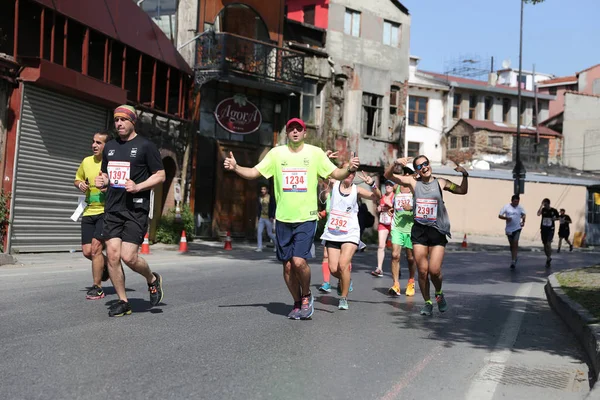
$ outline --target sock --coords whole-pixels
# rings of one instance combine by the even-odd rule
[[[424,301],[426,302],[424,303],[428,304],[432,305],[433,304],[431,300]]]
[[[322,268],[323,282],[329,282],[330,280],[330,272],[328,264],[328,262],[324,261],[322,263]]]
[[[438,291],[435,292],[436,297],[438,295],[442,295],[443,294],[441,289],[438,293]]]

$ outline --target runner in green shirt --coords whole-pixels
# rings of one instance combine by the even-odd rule
[[[394,204],[394,213],[391,231],[392,251],[392,259],[391,268],[393,280],[393,286],[388,290],[391,296],[401,296],[401,287],[399,279],[401,275],[400,266],[401,251],[404,246],[408,263],[409,274],[409,278],[405,292],[406,296],[414,296],[415,292],[415,284],[414,280],[416,269],[413,255],[411,237],[411,230],[414,222],[413,211],[413,195],[410,188],[397,185],[395,191]],[[405,176],[415,175],[409,167],[403,167],[401,173]],[[396,166],[392,165],[385,173],[385,177],[392,176]]]
[[[318,216],[317,193],[318,177],[343,180],[352,172],[357,170],[359,163],[359,157],[352,157],[347,168],[337,168],[329,159],[322,149],[305,143],[306,124],[300,118],[292,118],[286,123],[287,145],[276,147],[270,150],[261,162],[254,167],[242,167],[237,163],[231,151],[224,161],[225,169],[236,173],[244,179],[256,179],[262,176],[268,179],[274,177],[274,192],[277,204],[276,217],[277,257],[283,263],[284,279],[294,301],[294,306],[288,317],[292,319],[309,319],[314,312],[313,299],[310,289],[311,272],[306,260],[315,256],[311,253]]]

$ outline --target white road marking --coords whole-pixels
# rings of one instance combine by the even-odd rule
[[[506,321],[497,343],[494,349],[486,360],[486,365],[491,363],[499,365],[502,373],[505,364],[509,358],[521,326],[528,302],[528,298],[533,286],[533,282],[523,284],[519,287],[515,295],[514,304]],[[498,383],[490,380],[482,380],[485,369],[485,364],[474,378],[468,391],[465,398],[467,400],[487,400],[492,399],[495,393]]]

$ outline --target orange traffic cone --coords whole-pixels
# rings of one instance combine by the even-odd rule
[[[227,231],[226,233],[226,237],[225,241],[224,250],[232,250],[232,244],[231,240],[230,231]]]
[[[467,240],[467,235],[465,232],[463,240],[461,247],[463,248],[467,248],[468,247]]]
[[[149,244],[148,233],[146,233],[146,235],[144,237],[143,244],[142,244],[140,253],[143,254],[150,254],[150,249]]]
[[[185,230],[183,230],[181,235],[179,247],[179,251],[180,253],[184,253],[188,252],[188,248],[187,241],[186,237]]]

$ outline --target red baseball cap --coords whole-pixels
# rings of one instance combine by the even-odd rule
[[[286,124],[286,129],[293,123],[297,123],[302,126],[302,127],[305,131],[306,127],[304,121],[299,118],[291,118]]]

